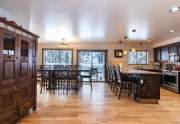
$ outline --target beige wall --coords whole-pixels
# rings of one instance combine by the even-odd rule
[[[72,43],[74,44],[70,44],[68,48],[72,48],[73,50],[73,63],[76,64],[77,60],[77,50],[80,49],[92,49],[94,50],[99,49],[104,50],[108,50],[108,63],[120,64],[121,63],[124,68],[127,68],[128,62],[127,55],[122,58],[114,58],[114,50],[116,49],[120,49],[125,46],[119,46],[121,45],[120,44],[112,43],[113,44],[107,43],[83,43],[85,44],[79,43]],[[38,49],[38,64],[41,65],[42,63],[42,48],[60,48],[57,43],[47,43],[45,44],[39,44]],[[153,47],[151,44],[144,44],[143,46],[143,50],[148,50],[149,52],[149,65],[144,66],[148,68],[150,67],[153,67],[153,62],[154,58]],[[133,44],[129,44],[129,42],[126,46],[130,50],[132,48]],[[142,50],[141,46],[142,45],[138,44],[136,46],[137,49]],[[128,68],[132,68],[137,67],[134,65],[129,65]]]

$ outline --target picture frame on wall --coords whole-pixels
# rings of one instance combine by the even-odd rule
[[[117,58],[123,58],[123,50],[114,50],[114,57]]]

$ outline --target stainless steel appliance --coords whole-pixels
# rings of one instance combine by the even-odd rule
[[[163,86],[167,89],[174,92],[179,93],[179,85],[180,79],[179,81],[180,77],[179,79],[180,72],[179,71],[167,70],[163,70],[163,81],[162,86]]]

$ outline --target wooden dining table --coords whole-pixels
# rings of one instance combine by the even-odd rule
[[[87,69],[77,68],[70,68],[68,69],[59,69],[58,71],[66,72],[73,71],[77,71],[80,77],[86,76],[90,74],[91,75],[92,75],[91,70],[91,68]],[[37,70],[40,74],[42,71],[46,71],[49,75],[49,81],[47,90],[51,90],[52,89],[51,84],[53,84],[53,80],[55,72],[56,71],[58,70],[52,68],[50,69],[42,69],[44,70],[39,69]]]

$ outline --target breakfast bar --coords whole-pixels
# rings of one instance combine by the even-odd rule
[[[122,73],[126,75],[131,75],[129,76],[133,77],[134,81],[133,95],[136,101],[142,103],[158,103],[158,102],[160,99],[160,79],[161,73],[148,71],[138,70],[122,70]]]

